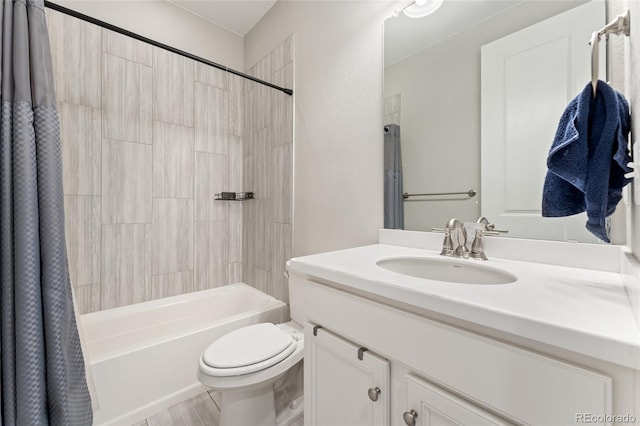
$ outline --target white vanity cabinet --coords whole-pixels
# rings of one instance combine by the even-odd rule
[[[496,425],[519,424],[544,425],[575,425],[580,415],[637,414],[634,398],[634,371],[609,364],[587,365],[524,347],[449,325],[398,306],[391,306],[381,299],[342,291],[337,283],[315,281],[292,274],[289,281],[292,288],[291,310],[292,318],[305,323],[305,426],[380,425]],[[370,400],[368,391],[380,387],[379,404]],[[370,360],[371,366],[357,359],[358,350],[365,346],[364,359]],[[606,420],[589,424],[612,424]],[[313,336],[313,327],[322,325]],[[620,390],[614,400],[614,389]]]
[[[407,426],[455,426],[462,425],[485,426],[503,426],[511,424],[455,395],[448,392],[410,373],[406,376],[407,392],[407,404],[408,410],[403,413],[403,420]]]
[[[390,418],[390,376],[389,361],[330,332],[305,323],[305,396],[305,426],[388,426]]]

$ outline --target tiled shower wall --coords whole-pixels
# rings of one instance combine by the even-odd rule
[[[284,263],[291,251],[291,188],[292,106],[290,96],[245,83],[244,79],[48,9],[47,14],[61,126],[67,245],[71,280],[81,314],[242,281],[244,271],[248,272],[244,281],[280,298],[286,297],[286,280],[273,277],[284,270]],[[268,78],[283,83],[292,79],[291,42],[286,42],[269,55]],[[224,190],[256,192],[258,200],[244,202],[215,202],[213,194]],[[243,146],[243,133],[247,130],[249,135]],[[252,256],[243,262],[243,254]]]
[[[245,85],[245,116],[244,125],[243,176],[245,187],[255,191],[256,199],[243,205],[243,279],[260,290],[281,300],[288,301],[288,283],[284,275],[286,262],[291,256],[292,251],[293,137],[293,98],[283,93],[246,80]],[[294,88],[294,42],[292,36],[259,61],[247,73],[261,79],[266,80],[283,87]]]

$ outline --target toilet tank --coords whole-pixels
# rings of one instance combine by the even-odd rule
[[[292,320],[301,325],[303,325],[308,319],[305,298],[306,289],[309,284],[304,277],[289,272],[288,288],[289,286],[289,293],[290,315]]]

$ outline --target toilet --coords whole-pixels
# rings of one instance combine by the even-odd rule
[[[283,324],[262,323],[251,325],[232,331],[213,342],[202,354],[199,360],[198,380],[205,385],[222,393],[220,426],[282,426],[276,422],[276,416],[273,384],[290,369],[303,359],[304,340],[302,326],[291,321]],[[303,407],[290,407],[301,413]]]

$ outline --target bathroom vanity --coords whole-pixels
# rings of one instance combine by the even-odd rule
[[[486,248],[490,261],[457,260],[448,265],[453,269],[464,268],[466,263],[502,277],[516,277],[499,284],[446,282],[446,276],[427,278],[418,266],[393,271],[383,267],[391,260],[426,260],[428,267],[448,259],[438,255],[437,237],[426,233],[409,242],[397,231],[381,231],[380,244],[292,259],[289,264],[292,318],[305,326],[305,425],[483,425],[528,424],[536,425],[617,424],[640,422],[640,330],[616,260],[619,248],[585,245],[577,248],[580,256],[570,255],[559,265],[566,243],[491,240]],[[493,253],[516,253],[512,245],[547,244],[546,249],[532,258],[537,262],[491,257]],[[527,248],[516,252],[526,256]]]

